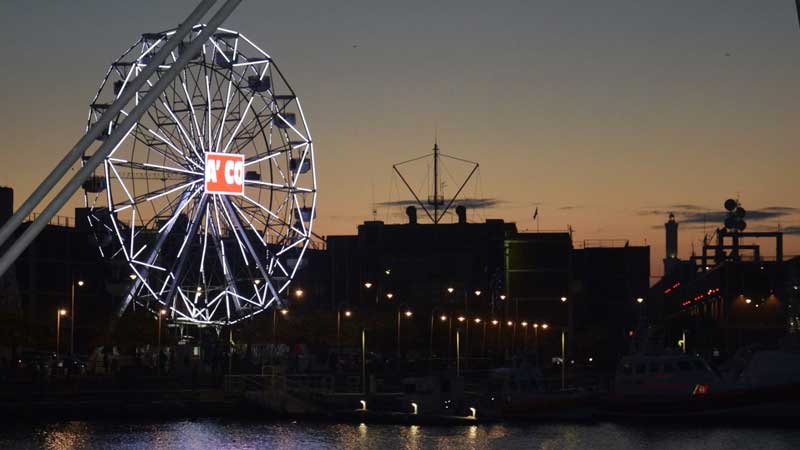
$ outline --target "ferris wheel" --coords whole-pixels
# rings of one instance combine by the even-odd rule
[[[90,225],[102,256],[125,263],[130,281],[126,302],[133,301],[157,313],[163,310],[177,321],[206,324],[230,324],[252,316],[282,301],[309,245],[315,216],[317,189],[312,138],[298,98],[271,57],[240,32],[219,28],[142,116],[83,186]],[[92,126],[176,30],[145,34],[112,64],[89,108],[88,127]],[[180,56],[186,45],[179,45],[133,98],[136,104]],[[105,140],[128,113],[125,108],[98,139]],[[196,25],[190,36],[198,36],[205,25]]]

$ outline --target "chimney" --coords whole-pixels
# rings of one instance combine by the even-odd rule
[[[408,223],[411,224],[417,224],[417,211],[415,207],[413,206],[408,206],[406,209],[406,213],[408,217]]]
[[[13,189],[9,187],[0,187],[0,226],[4,225],[11,217],[13,214]]]
[[[461,224],[467,224],[466,207],[462,205],[458,205],[455,210],[456,214],[458,217],[458,223]]]

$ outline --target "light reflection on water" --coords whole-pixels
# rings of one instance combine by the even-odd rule
[[[340,449],[379,450],[395,449],[416,450],[438,449],[447,450],[526,449],[615,450],[620,449],[675,450],[700,449],[800,449],[800,431],[785,429],[688,428],[674,427],[640,428],[611,424],[581,425],[570,424],[514,425],[490,425],[453,427],[275,422],[264,423],[240,421],[198,420],[159,423],[153,422],[76,421],[39,425],[4,426],[0,431],[0,449],[96,450],[105,449],[140,450],[148,449],[165,450],[187,449],[198,450],[230,449],[235,450],[263,449],[314,450]]]

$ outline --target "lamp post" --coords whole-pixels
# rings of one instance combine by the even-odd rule
[[[646,316],[644,312],[645,311],[644,307],[644,303],[645,301],[643,297],[637,297],[636,300],[637,305],[638,303],[639,309],[639,323],[644,322]]]
[[[466,353],[469,354],[470,352],[469,328],[469,320],[465,324],[465,337]],[[467,299],[468,295],[465,289],[465,315],[469,316],[467,308],[468,304]],[[476,297],[476,301],[483,292],[479,289],[475,289],[474,293]]]
[[[434,325],[435,315],[436,309],[431,309],[430,321],[429,344],[429,360],[432,360],[433,356],[433,347]],[[448,319],[448,315],[443,314],[438,317],[441,322],[446,322]]]
[[[371,281],[367,281],[363,283],[363,287],[368,291],[373,288],[374,284]],[[375,303],[378,304],[379,302],[379,290],[376,286],[375,293]]]
[[[565,372],[566,368],[565,347],[565,331],[562,327],[561,334],[561,346],[562,368],[562,390],[566,389],[565,388]]]
[[[456,373],[457,377],[460,376],[460,330],[456,330]]]
[[[337,308],[337,348],[336,346],[337,356],[340,352],[341,348],[341,317],[343,313],[346,319],[352,317],[352,311],[348,309],[342,310],[341,308]]]
[[[562,390],[564,387],[565,374],[566,366],[566,357],[565,338],[567,331],[570,333],[574,333],[573,313],[574,301],[569,300],[566,296],[562,296],[560,299],[562,303],[566,304],[567,309],[566,313],[567,317],[567,322],[564,328],[562,326],[562,359],[563,363],[562,368]],[[569,350],[574,354],[574,347]],[[571,340],[570,345],[575,345]]]
[[[481,355],[485,357],[486,335],[486,321],[483,321],[480,317],[476,317],[474,320],[475,323],[480,326],[482,323],[482,330],[481,351]]]
[[[160,309],[157,316],[157,374],[161,375],[160,374],[160,360],[162,349],[161,341],[162,327],[162,319],[167,313],[166,309]]]
[[[367,392],[366,365],[366,329],[362,327],[361,340],[362,366],[362,392],[365,396]]]
[[[526,321],[522,321],[521,324],[524,330],[523,339],[523,352],[524,354],[527,350],[527,346],[528,322]]]
[[[399,306],[397,309],[397,357],[399,362],[401,355],[401,308]],[[410,309],[406,309],[402,314],[406,317],[410,319],[413,315],[413,313]]]
[[[535,348],[537,367],[541,366],[540,365],[540,358],[539,341],[538,336],[539,326],[541,326],[537,323],[533,323],[532,325],[534,329],[535,341]]]
[[[498,328],[497,342],[496,344],[498,353],[501,349],[501,331],[502,327],[498,326],[500,322],[496,319],[494,319],[490,321],[492,325]]]
[[[61,325],[60,327],[61,318],[67,314],[66,310],[62,308],[57,310],[57,325],[56,348],[56,360],[59,361],[60,351],[60,331]]]
[[[80,280],[75,281],[73,280],[71,284],[71,307],[70,316],[71,320],[70,333],[70,356],[74,356],[74,342],[75,320],[75,285],[81,287],[85,285],[84,281]]]
[[[288,308],[283,308],[279,310],[273,307],[273,344],[272,355],[276,354],[277,346],[277,316],[278,312],[285,317],[289,312]]]
[[[515,335],[516,327],[516,323],[513,321],[509,321],[508,320],[507,325],[512,328],[512,331],[510,343],[510,352],[513,357],[514,351]]]

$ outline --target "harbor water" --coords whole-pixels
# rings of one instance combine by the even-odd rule
[[[279,449],[294,450],[361,449],[366,450],[415,449],[575,449],[608,450],[631,449],[663,450],[672,449],[800,449],[800,430],[788,428],[725,426],[627,425],[606,423],[590,424],[560,424],[514,425],[494,424],[450,427],[348,424],[334,424],[315,422],[268,422],[221,420],[204,420],[152,422],[78,421],[39,424],[6,424],[0,427],[0,449],[47,449],[51,450],[106,449],[138,450],[151,449],[165,450],[180,449],[205,450],[238,449]]]

